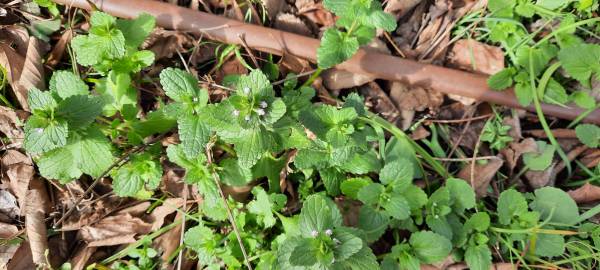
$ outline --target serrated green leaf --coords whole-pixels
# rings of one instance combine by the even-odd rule
[[[320,261],[318,259],[322,257],[321,252],[319,249],[319,242],[315,239],[306,238],[300,240],[298,244],[296,245],[291,253],[289,261],[292,265],[309,267],[316,264]]]
[[[67,122],[61,119],[49,120],[45,118],[34,115],[29,118],[24,127],[25,137],[23,143],[24,148],[30,153],[34,154],[46,152],[59,147],[66,145],[67,139],[69,135]]]
[[[238,161],[232,158],[228,158],[221,161],[219,165],[221,168],[218,172],[221,182],[227,185],[232,186],[244,186],[249,184],[253,180],[252,172],[250,169],[239,166]]]
[[[562,48],[558,54],[558,58],[561,62],[562,66],[567,73],[587,87],[591,87],[590,80],[592,74],[600,75],[600,45],[594,44],[581,44],[569,47]]]
[[[193,97],[197,95],[200,90],[198,86],[198,81],[190,74],[182,70],[173,68],[168,68],[163,70],[160,74],[160,82],[164,89],[166,95],[172,99],[178,102],[182,102],[189,101]],[[198,102],[206,103],[207,100],[198,100]]]
[[[60,102],[57,109],[56,114],[64,118],[68,123],[70,129],[74,130],[88,127],[101,113],[104,104],[99,97],[84,95],[73,95]]]
[[[387,229],[389,221],[389,217],[384,213],[377,211],[371,207],[367,205],[363,205],[359,210],[358,223],[358,228],[362,230],[365,234],[367,242],[373,242],[379,239]]]
[[[123,34],[126,38],[126,45],[131,48],[135,48],[139,47],[155,27],[155,17],[147,13],[143,13],[139,15],[135,19],[125,20],[120,19],[116,21],[116,26]]]
[[[109,140],[102,133],[98,127],[92,125],[86,129],[76,134],[69,143],[68,147],[70,148],[73,154],[74,158],[78,163],[78,167],[81,171],[94,177],[99,177],[113,162],[113,156],[111,152],[111,145]]]
[[[340,185],[346,176],[336,168],[326,168],[319,170],[319,174],[324,185],[327,191],[328,195],[333,196],[337,196],[340,192]]]
[[[513,80],[512,78],[515,74],[516,73],[515,69],[511,67],[512,68],[505,68],[489,77],[487,81],[488,86],[492,89],[495,90],[501,90],[505,89],[509,87],[513,84]]]
[[[468,231],[473,230],[480,232],[484,232],[489,228],[490,224],[490,218],[487,212],[479,212],[474,214],[466,221],[464,226],[464,230]]]
[[[383,201],[381,205],[385,210],[387,214],[396,219],[401,220],[407,219],[410,215],[410,206],[408,202],[404,197],[396,195],[392,195],[391,197]]]
[[[558,50],[556,46],[545,43],[535,48],[525,45],[519,47],[516,52],[516,61],[518,65],[529,70],[530,62],[530,56],[534,75],[535,74],[537,76],[543,71],[550,61],[550,60],[556,56]]]
[[[341,217],[337,208],[331,208],[336,206],[333,202],[329,203],[327,201],[322,195],[315,194],[308,197],[305,200],[301,211],[299,223],[300,230],[303,236],[308,237],[312,237],[314,230],[318,233],[323,233],[328,229],[332,229],[337,226],[341,225]]]
[[[317,59],[319,67],[323,68],[323,69],[331,67],[343,62],[350,58],[358,51],[359,45],[358,39],[355,37],[350,37],[343,33],[333,28],[329,28],[324,33],[319,47],[317,50]]]
[[[470,246],[466,249],[465,254],[465,260],[467,264],[471,270],[487,270],[491,269],[492,263],[492,258],[490,248],[484,245],[478,245],[476,246]]]
[[[554,234],[538,234],[536,242],[535,255],[543,257],[553,257],[562,256],[565,251],[565,240],[562,235]]]
[[[113,175],[113,189],[116,194],[121,197],[134,196],[144,190],[151,191],[157,188],[160,182],[163,173],[161,164],[157,161],[152,159],[151,153],[135,154],[130,159],[130,161],[119,168]]]
[[[539,171],[544,170],[550,166],[552,162],[555,150],[554,145],[548,144],[544,141],[536,141],[537,147],[538,148],[537,152],[531,152],[523,154],[523,161],[531,170],[535,170]]]
[[[573,101],[578,106],[585,109],[592,109],[595,105],[596,107],[596,102],[594,98],[590,96],[588,92],[580,91],[576,91],[571,94],[569,99]]]
[[[247,206],[248,211],[258,216],[258,222],[261,223],[264,228],[269,228],[275,225],[276,221],[275,217],[273,215],[272,210],[274,207],[274,202],[271,201],[269,195],[260,187],[255,187],[252,191],[253,196],[254,194],[255,199],[249,202]]]
[[[378,1],[373,1],[371,4],[371,9],[367,13],[363,20],[363,23],[370,26],[383,29],[389,32],[396,30],[396,21],[395,17],[391,14],[387,13],[382,10],[381,5]]]
[[[517,191],[513,189],[509,189],[502,192],[499,197],[497,205],[497,209],[499,220],[501,224],[506,225],[510,224],[512,219],[528,211],[528,207],[527,202],[525,198],[522,194]]]
[[[378,203],[381,195],[384,192],[385,188],[383,185],[376,183],[372,183],[360,189],[357,195],[358,199],[364,203],[367,204],[371,205],[376,204]]]
[[[545,219],[551,216],[550,221],[552,222],[570,225],[574,224],[579,217],[579,211],[577,205],[567,193],[559,189],[552,187],[544,187],[539,189],[535,190],[535,199],[530,205],[531,209],[540,212],[542,218]]]
[[[199,262],[204,265],[212,264],[215,258],[215,254],[219,245],[219,236],[214,234],[212,230],[202,225],[198,225],[187,230],[184,236],[184,244],[188,247],[195,251],[198,255]]]
[[[52,93],[56,93],[60,98],[65,99],[71,96],[78,95],[86,95],[89,93],[89,89],[87,85],[76,75],[70,71],[63,70],[59,70],[54,72],[50,80],[49,84],[49,88]]]
[[[596,148],[600,146],[600,127],[590,124],[579,124],[575,129],[576,135],[579,140],[584,144],[589,147],[594,148]]]
[[[384,167],[380,170],[379,179],[383,184],[388,185],[394,182],[398,183],[403,182],[402,186],[412,183],[413,177],[413,168],[407,160],[401,158],[386,163]]]
[[[184,152],[188,158],[193,158],[197,156],[205,151],[205,146],[209,139],[211,132],[209,126],[204,123],[200,117],[195,115],[185,115],[178,119],[178,125],[179,135]]]
[[[59,179],[61,183],[65,183],[69,180],[79,178],[83,172],[77,167],[77,163],[70,149],[69,148],[61,147],[48,152],[41,156],[37,163],[40,173],[44,177],[48,179]]]
[[[333,237],[339,241],[339,244],[335,247],[334,252],[334,258],[339,261],[343,261],[357,253],[357,252],[363,248],[363,240],[353,234],[350,229],[342,227],[333,230]]]
[[[453,202],[453,208],[456,212],[461,213],[465,210],[475,207],[476,202],[475,193],[472,187],[465,181],[461,179],[454,178],[450,178],[446,180],[446,186],[450,193],[451,199]]]
[[[28,92],[27,102],[32,112],[36,113],[36,111],[45,112],[50,111],[56,107],[57,103],[49,91],[41,91],[33,86]]]
[[[421,231],[412,234],[409,240],[410,245],[411,245],[416,256],[419,260],[425,263],[434,263],[439,262],[446,258],[452,249],[452,245],[450,241],[446,238],[440,235],[433,232],[427,231]]]
[[[372,183],[371,179],[367,177],[360,177],[356,178],[351,178],[346,180],[341,183],[340,187],[341,193],[352,199],[358,199],[358,193],[360,189]]]

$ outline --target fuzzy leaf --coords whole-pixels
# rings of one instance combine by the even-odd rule
[[[319,66],[325,69],[336,65],[345,61],[353,56],[358,51],[359,43],[356,37],[350,37],[343,33],[333,28],[329,28],[324,33],[319,47],[317,50],[317,58]]]

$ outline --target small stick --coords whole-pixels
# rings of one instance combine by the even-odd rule
[[[405,55],[393,40],[388,32],[384,31],[383,33],[385,37],[395,50],[398,54],[404,58],[406,58],[406,56]]]
[[[243,34],[238,34],[238,37],[241,41],[242,46],[243,46],[248,53],[250,57],[256,68],[260,68],[260,65],[259,65],[257,60],[253,53],[247,44],[245,40],[245,38]]]
[[[215,170],[213,168],[212,173],[213,179],[218,189],[220,196],[225,207],[227,212],[228,218],[231,224],[235,234],[241,250],[244,257],[244,261],[248,269],[251,270],[253,269],[248,258],[248,256],[242,241],[240,233],[235,221],[233,214],[227,203],[226,197],[221,187],[219,177]],[[212,154],[211,149],[214,142],[211,142],[206,145],[207,164],[212,166]]]

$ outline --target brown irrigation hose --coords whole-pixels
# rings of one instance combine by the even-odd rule
[[[279,55],[288,54],[316,62],[316,51],[319,45],[319,40],[278,30],[250,24],[157,1],[145,0],[90,0],[101,10],[118,17],[129,18],[135,17],[141,13],[148,13],[156,17],[158,25],[164,28],[178,30],[202,33],[205,37],[226,43],[239,44],[244,40],[250,48]],[[424,64],[385,54],[360,50],[353,58],[337,66],[337,68],[382,79],[404,82],[413,85],[425,86],[447,94],[453,94],[488,102],[516,108],[523,108],[518,103],[512,91],[504,91],[500,92],[489,89],[486,82],[487,76],[475,74],[433,65]],[[548,104],[542,104],[543,111],[547,115],[568,119],[575,119],[585,111],[579,108],[564,107]],[[91,9],[88,0],[53,0],[58,3],[85,9]],[[583,121],[600,124],[600,110],[595,110],[588,115]],[[524,109],[535,111],[531,106]]]

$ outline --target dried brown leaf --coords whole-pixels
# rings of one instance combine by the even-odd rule
[[[31,37],[28,42],[27,50],[25,55],[21,55],[18,53],[8,45],[0,42],[0,64],[6,69],[8,77],[8,81],[12,88],[14,94],[23,109],[30,111],[27,102],[27,96],[28,90],[34,87],[41,89],[45,89],[44,73],[42,59],[41,43],[35,38]]]
[[[131,216],[130,214],[123,214],[121,215],[107,217],[92,225],[88,225],[81,228],[79,232],[82,239],[87,242],[89,247],[100,246],[109,246],[130,243],[136,241],[134,236],[138,234],[145,234],[151,231],[152,225],[139,218]]]
[[[388,0],[386,5],[384,9],[384,11],[396,15],[396,17],[401,17],[404,15],[422,1],[418,0]]]
[[[15,237],[18,233],[19,232],[18,228],[14,225],[0,222],[0,239],[11,239]]]
[[[476,164],[474,167],[474,174],[471,173],[472,165],[468,164],[456,175],[460,178],[463,179],[472,185],[475,190],[477,197],[481,198],[486,196],[487,190],[490,184],[490,182],[493,178],[498,170],[500,169],[504,162],[502,159],[498,158],[499,159],[490,159],[487,163],[483,164]],[[471,181],[471,175],[474,175],[474,177]]]
[[[5,174],[9,180],[9,189],[18,199],[19,205],[24,206],[27,201],[27,193],[30,182],[33,178],[35,171],[31,161],[29,157],[16,150],[8,150],[2,158],[2,166]],[[24,207],[21,207],[20,215],[23,215],[26,210]]]
[[[167,259],[176,251],[179,246],[181,235],[182,226],[175,226],[175,227],[156,238],[154,242],[155,245],[162,253],[161,257],[163,262],[162,269],[166,269],[169,265]],[[183,216],[183,214],[178,212],[174,220],[180,220]]]
[[[308,26],[301,19],[295,15],[290,13],[279,13],[275,19],[274,26],[275,28],[283,31],[295,33],[301,35],[308,36],[312,36],[312,32]]]
[[[27,192],[27,199],[25,209],[25,224],[27,236],[30,243],[31,252],[33,261],[36,265],[46,265],[46,260],[44,254],[48,248],[47,233],[45,221],[45,210],[50,203],[44,183],[38,180],[31,181],[30,188]]]
[[[402,83],[398,82],[392,82],[390,85],[390,97],[395,103],[399,110],[416,111],[422,111],[428,108],[431,109],[437,109],[443,102],[443,94],[436,91],[419,87],[409,87]]]
[[[518,160],[522,154],[531,152],[535,152],[537,149],[536,141],[532,138],[527,138],[519,142],[513,142],[509,143],[509,147],[506,148],[500,151],[505,158],[510,169],[512,170],[516,167]]]
[[[71,29],[66,29],[62,34],[60,38],[56,44],[54,45],[52,50],[50,53],[46,62],[50,67],[53,67],[57,65],[62,58],[64,54],[66,47],[66,45],[70,43],[72,38],[73,38],[73,30]]]
[[[569,196],[578,203],[588,203],[600,200],[600,187],[593,185],[589,183],[585,183],[584,185],[574,190],[568,191]]]
[[[553,185],[554,182],[553,175],[555,175],[555,168],[558,162],[554,161],[549,167],[544,170],[540,171],[528,170],[524,175],[527,180],[529,184],[533,189],[537,189],[546,186]]]
[[[378,84],[374,82],[369,82],[359,88],[359,91],[362,96],[365,97],[365,103],[375,112],[391,123],[396,123],[400,118],[400,112],[393,102]]]
[[[17,114],[14,110],[4,106],[0,106],[0,133],[2,133],[14,144],[14,148],[20,148],[24,138],[24,134],[19,124],[21,122]]]
[[[491,75],[496,73],[504,68],[504,54],[501,48],[485,44],[472,39],[461,39],[456,42],[448,54],[447,58],[447,62],[450,66],[461,69],[484,74]]]
[[[88,262],[90,258],[96,252],[97,248],[98,247],[89,247],[87,244],[82,247],[81,247],[75,252],[73,253],[75,254],[70,260],[70,262],[72,266],[72,270],[83,270],[88,264]]]
[[[20,214],[20,210],[18,204],[17,206],[17,201],[16,197],[6,190],[0,190],[0,213],[1,213],[7,216],[12,219],[16,219]]]
[[[25,270],[33,269],[37,269],[35,264],[33,262],[32,258],[31,249],[28,241],[24,241],[18,246],[17,250],[13,252],[12,259],[11,257],[7,266],[6,264],[6,269]],[[1,246],[0,249],[1,251]]]

